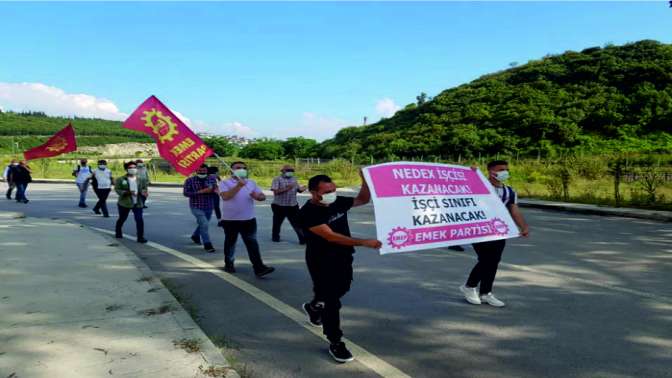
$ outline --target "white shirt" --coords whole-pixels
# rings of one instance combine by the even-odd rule
[[[77,184],[82,184],[88,180],[91,176],[92,172],[89,166],[80,166],[79,170],[77,174],[76,181]]]
[[[127,178],[129,185],[129,190],[137,194],[133,195],[132,196],[132,203],[135,205],[137,203],[138,187],[137,177],[133,176],[134,177],[127,177]]]
[[[111,179],[112,177],[111,172],[109,169],[105,168],[104,170],[98,169],[96,169],[93,173],[98,185],[98,189],[110,189],[112,184],[112,180]]]

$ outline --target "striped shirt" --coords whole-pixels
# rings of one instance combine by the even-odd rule
[[[273,179],[271,189],[274,190],[283,190],[292,185],[296,188],[286,191],[282,193],[274,195],[273,204],[280,206],[285,206],[292,207],[298,205],[297,196],[299,185],[295,177],[288,178],[283,176],[278,176]]]
[[[214,207],[214,201],[212,193],[196,193],[200,190],[212,187],[212,188],[217,187],[217,182],[215,177],[209,175],[206,179],[201,179],[196,176],[191,177],[186,180],[184,184],[183,191],[184,196],[189,197],[189,204],[190,208],[200,209],[207,211],[212,211]]]

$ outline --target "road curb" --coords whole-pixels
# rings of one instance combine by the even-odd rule
[[[152,291],[160,297],[163,302],[172,304],[174,309],[171,313],[184,332],[191,335],[191,338],[197,339],[202,341],[200,353],[209,366],[203,366],[203,370],[210,367],[227,369],[224,378],[240,378],[240,376],[233,368],[226,358],[200,327],[191,317],[166,286],[165,287],[160,279],[137,254],[114,238],[89,226],[75,223],[65,220],[66,222],[75,224],[85,228],[107,239],[112,243],[117,244],[117,248],[124,253],[137,269],[141,272],[144,277],[151,277],[146,281],[151,287]]]
[[[32,180],[32,183],[51,184],[70,184],[74,185],[76,180],[62,179],[51,179],[37,178]],[[156,183],[150,183],[149,186],[152,187],[161,187],[178,188],[182,188],[184,184],[176,183],[165,183],[160,182]]]
[[[665,211],[649,210],[629,208],[621,208],[603,207],[595,205],[566,203],[536,200],[530,200],[520,199],[518,203],[520,207],[533,208],[547,210],[570,212],[574,213],[594,215],[624,217],[651,220],[666,222],[672,222],[672,212]]]

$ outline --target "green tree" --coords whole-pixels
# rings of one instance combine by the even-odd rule
[[[244,158],[263,160],[274,160],[282,158],[284,154],[283,146],[283,142],[275,139],[262,138],[253,141],[243,147],[240,152],[239,155]]]
[[[318,152],[316,148],[318,146],[318,142],[316,140],[302,137],[292,137],[286,139],[282,144],[283,149],[286,156],[290,158],[298,158],[317,157]]]

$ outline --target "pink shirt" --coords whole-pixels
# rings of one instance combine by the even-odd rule
[[[221,201],[222,219],[225,220],[249,220],[255,218],[254,205],[255,200],[249,194],[253,192],[259,193],[262,192],[261,190],[253,180],[246,180],[245,186],[239,190],[237,194],[231,199]],[[230,178],[230,179],[222,181],[219,186],[220,192],[225,192],[230,190],[236,186],[237,180]]]

